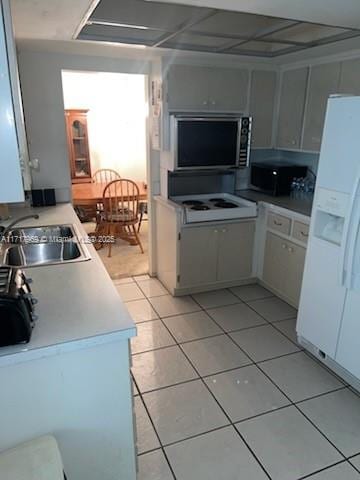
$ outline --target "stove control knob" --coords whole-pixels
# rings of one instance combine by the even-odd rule
[[[37,315],[33,313],[32,312],[31,317],[33,322],[36,322],[38,319],[38,315]]]

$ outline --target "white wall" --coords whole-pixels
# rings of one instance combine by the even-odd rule
[[[110,168],[118,171],[123,178],[128,178],[138,181],[146,181],[146,120],[148,113],[148,108],[146,96],[146,77],[142,75],[124,74],[97,72],[72,72],[66,71],[62,73],[64,100],[65,109],[88,109],[88,126],[89,144],[92,173],[101,168]]]
[[[30,157],[31,159],[38,158],[40,162],[40,170],[32,172],[33,182],[33,188],[41,188],[52,187],[56,189],[58,201],[69,201],[71,183],[64,115],[64,108],[61,71],[66,70],[96,71],[120,73],[132,73],[144,75],[149,74],[151,59],[142,58],[138,59],[105,56],[106,48],[103,56],[94,56],[90,54],[91,50],[86,54],[80,53],[74,54],[66,52],[41,50],[41,46],[36,45],[36,51],[26,45],[19,48],[19,66]],[[42,42],[47,49],[50,42]],[[99,55],[99,49],[93,48]]]

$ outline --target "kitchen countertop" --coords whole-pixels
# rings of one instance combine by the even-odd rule
[[[0,348],[0,365],[20,362],[104,343],[127,339],[136,335],[136,327],[96,251],[91,244],[82,245],[92,255],[90,260],[58,265],[34,267],[24,269],[26,276],[33,279],[32,288],[34,296],[38,301],[36,308],[37,320],[29,343],[25,344]],[[33,213],[40,214],[39,220],[31,219],[18,224],[22,226],[38,226],[61,224],[75,224],[81,236],[86,238],[86,234],[79,220],[70,204],[61,204],[54,207],[35,208],[25,207],[17,207],[10,210],[13,218]]]
[[[311,214],[313,201],[313,194],[304,194],[298,197],[294,196],[273,196],[252,190],[237,190],[236,193],[237,196],[256,202],[256,203],[263,202],[267,203],[287,209],[306,216],[310,218]]]

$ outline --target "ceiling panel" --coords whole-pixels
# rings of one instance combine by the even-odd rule
[[[201,51],[270,57],[287,53],[340,39],[350,35],[360,35],[360,31],[353,31],[338,27],[331,27],[260,15],[200,7],[161,3],[144,0],[101,0],[92,14],[87,24],[82,30],[78,38],[83,39],[145,45],[152,47]]]
[[[196,46],[203,47],[218,48],[223,46],[228,40],[222,38],[203,35],[197,35],[189,33],[185,33],[176,36],[168,42],[164,43],[161,47],[169,48],[173,48],[176,46],[180,47],[182,45],[190,45],[196,47]]]
[[[288,44],[275,43],[256,41],[249,41],[251,42],[246,42],[236,47],[231,50],[232,53],[236,52],[241,53],[241,51],[252,51],[260,53],[263,52],[268,53],[272,53],[281,51],[289,48]]]
[[[121,43],[130,43],[134,44],[150,45],[157,41],[162,34],[162,33],[157,30],[153,30],[149,29],[147,30],[131,28],[126,28],[110,26],[96,25],[86,25],[82,30],[79,39],[108,39],[108,41],[117,41]]]
[[[297,42],[307,43],[317,41],[326,38],[348,32],[346,29],[337,28],[313,24],[305,24],[303,23],[298,25],[291,27],[282,31],[265,37],[265,38],[269,39],[278,40],[285,40]]]
[[[161,3],[149,2],[141,0],[102,0],[92,14],[89,20],[104,20],[123,24],[140,25],[145,25],[149,27],[167,30],[175,30],[177,26],[194,18],[201,12],[205,13],[210,10],[204,8],[200,9],[199,8],[175,5],[168,5]]]
[[[282,19],[276,19],[268,17],[230,12],[222,11],[214,16],[198,24],[190,30],[209,34],[214,33],[218,34],[222,33],[231,36],[242,36],[249,37],[254,35],[263,30],[285,24]],[[286,22],[291,26],[292,21]]]

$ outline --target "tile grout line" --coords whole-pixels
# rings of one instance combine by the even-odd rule
[[[168,457],[166,453],[161,440],[149,411],[143,397],[143,394],[139,386],[137,381],[135,381],[135,376],[131,371],[131,374],[135,382],[138,392],[138,396],[139,396],[147,414],[157,438],[161,449],[168,466],[172,475],[174,480],[177,480],[176,476]],[[145,297],[152,307],[151,303],[146,296]],[[158,312],[154,309],[155,312],[158,316]],[[130,353],[131,351],[131,344],[130,346]],[[161,321],[160,317],[159,318]]]
[[[164,386],[159,387],[141,392],[143,396],[144,395],[169,388],[184,384],[191,383],[200,379],[200,378],[209,379],[212,377],[232,372],[238,370],[253,366],[257,367],[259,365],[253,363],[233,368],[207,375],[201,376],[175,383]],[[320,398],[323,396],[343,390],[347,389],[349,388],[345,385],[342,386],[330,391],[308,397],[307,398],[293,403],[295,405],[303,403],[309,400]],[[247,417],[244,419],[235,421],[234,423],[237,423],[261,416],[268,413],[274,412],[284,407],[278,407],[278,408],[249,417]],[[279,389],[279,388],[275,383],[274,385]],[[136,394],[133,396],[137,396],[140,394]],[[183,351],[180,347],[180,349],[183,354]],[[289,404],[285,406],[291,406]],[[138,390],[140,392],[139,387]]]
[[[300,476],[298,480],[305,480],[310,478],[320,473],[325,472],[330,469],[343,464],[350,463],[346,460],[342,460],[340,461],[335,463],[327,466],[323,468],[311,473],[301,477]]]
[[[310,422],[313,426],[336,450],[344,459],[346,459],[345,455],[343,455],[341,451],[335,446],[319,428],[304,414],[301,410],[284,391],[274,382],[270,376],[266,374],[260,366],[255,362],[254,362],[257,367],[271,382],[288,400],[290,403],[290,405],[294,406],[300,414]],[[229,335],[228,335],[231,340],[233,340]],[[294,353],[298,353],[300,352],[296,352]],[[327,393],[331,393],[333,392],[329,392]],[[196,301],[196,299],[193,300]]]
[[[316,357],[312,355],[303,347],[296,342],[295,342],[290,338],[283,332],[278,328],[276,326],[278,323],[291,320],[297,320],[297,317],[292,317],[279,320],[272,322],[268,320],[262,315],[255,310],[248,302],[257,301],[255,300],[247,301],[243,300],[244,303],[262,318],[271,325],[284,336],[290,340],[294,344],[311,359],[321,366],[340,381],[346,385],[350,385],[342,379],[326,365],[322,362]],[[264,301],[266,298],[273,298],[273,297],[278,298],[276,295],[272,295],[272,297],[268,297],[263,298]],[[257,299],[258,301],[262,299]],[[357,394],[360,396],[360,393]]]
[[[259,366],[257,362],[251,360],[251,364],[224,371],[218,372],[214,374],[204,376],[201,376],[181,347],[181,344],[188,343],[207,338],[211,338],[222,335],[222,334],[210,336],[179,343],[169,329],[163,320],[163,318],[168,318],[174,316],[179,316],[194,312],[188,312],[180,314],[163,317],[160,316],[147,297],[146,298],[155,311],[164,326],[175,341],[175,345],[179,347],[183,354],[195,371],[199,378],[186,381],[181,383],[189,383],[192,381],[197,381],[200,379],[230,423],[230,425],[219,427],[216,431],[231,425],[239,435],[242,440],[266,474],[270,477],[250,447],[235,426],[235,423],[240,423],[261,416],[286,408],[290,406],[294,406],[298,412],[312,424],[315,429],[329,442],[344,459],[336,464],[345,462],[349,463],[347,458],[342,453],[311,420],[298,408],[297,403],[302,403],[309,400],[330,394],[337,391],[348,389],[347,383],[342,385],[344,386],[338,388],[297,402],[293,402]],[[216,375],[230,371],[236,370],[239,368],[244,368],[251,365],[255,365],[285,397],[290,403],[290,404],[271,411],[261,413],[256,416],[250,417],[237,422],[232,422],[230,418],[216,398],[208,387],[204,379]],[[191,295],[190,296],[194,302],[200,307],[200,311],[204,311],[233,342],[239,349],[241,351],[249,358],[248,356],[230,336],[229,333],[232,333],[236,331],[247,330],[248,328],[228,332],[223,329],[202,305]],[[264,319],[266,323],[271,325],[287,339],[295,345],[299,346],[283,333],[283,332],[278,329],[269,321],[251,307],[247,302],[240,299],[242,303],[246,305],[262,318]],[[214,430],[211,430],[197,435],[180,440],[167,445],[168,446],[178,443],[180,443],[191,438],[195,438],[198,436],[204,435]],[[280,356],[281,357],[301,353],[301,349],[297,352],[294,352]],[[309,355],[310,358],[315,360],[320,366],[325,367],[321,362]],[[332,375],[336,378],[338,378],[330,369],[325,368]],[[148,410],[146,409],[154,429],[156,430]],[[175,384],[163,388],[151,390],[155,391],[177,385],[179,384]],[[139,394],[143,403],[145,403],[142,397],[142,393],[138,387]],[[317,472],[314,472],[302,478],[307,478]],[[283,319],[277,322],[294,319],[293,318]],[[268,359],[258,363],[264,363],[273,359]],[[332,466],[328,466],[323,469],[324,471]],[[357,472],[357,469],[351,464],[351,465]],[[219,307],[212,307],[215,308],[220,308],[225,306],[221,306]],[[161,442],[160,440],[160,445],[164,445]],[[268,299],[272,297],[264,297]],[[255,326],[249,328],[257,328]],[[144,392],[145,394],[151,392]],[[236,303],[230,305],[236,305]],[[146,323],[145,321],[140,323]],[[279,358],[278,356],[273,358]],[[358,454],[353,455],[357,456]]]
[[[236,367],[224,370],[218,372],[214,372],[214,374],[222,373],[240,368],[247,366],[251,364],[263,363],[267,362],[281,358],[294,355],[301,353],[306,353],[300,350],[283,354],[257,361],[253,360],[246,352],[242,350],[240,346],[230,337],[232,341],[241,351],[249,360],[250,364],[243,365]],[[152,348],[148,350],[141,351],[132,353],[132,356],[135,357],[144,354],[156,351],[160,351],[166,349],[176,346],[187,345],[199,341],[213,339],[213,338],[226,336],[226,333],[220,333],[212,336],[204,337],[194,340],[184,342],[166,345],[159,347]]]
[[[187,356],[172,334],[163,321],[161,317],[160,318],[163,324],[176,343],[178,347],[182,352],[187,360],[194,370],[197,375],[198,375],[199,379],[195,379],[192,381],[196,381],[200,380],[210,394],[225,416],[228,421],[235,431],[239,436],[261,468],[270,480],[271,478],[255,454],[245,440],[232,423],[230,418],[222,407],[208,387],[206,383],[203,379],[199,374],[199,373],[193,364]],[[146,410],[148,414],[151,419],[151,423],[156,431],[155,426],[150,415],[150,411],[149,413],[147,409]],[[183,442],[189,438],[186,438],[182,440]],[[202,434],[209,433],[208,431]],[[199,307],[203,310],[201,306]],[[141,400],[145,403],[143,399]],[[141,394],[139,389],[140,396]],[[162,445],[161,440],[160,443]],[[160,436],[159,439],[160,441]]]
[[[206,378],[215,375],[232,371],[252,365],[257,366],[266,377],[268,377],[275,386],[281,393],[283,393],[281,389],[276,384],[273,380],[269,378],[258,365],[275,359],[298,354],[303,352],[301,350],[287,354],[286,354],[257,362],[252,360],[240,347],[232,338],[229,334],[230,332],[226,332],[221,325],[217,324],[217,323],[213,318],[213,320],[219,327],[224,333],[215,336],[227,335],[230,339],[243,354],[249,359],[251,363],[242,366],[236,367],[222,371],[217,372],[213,374],[203,376]],[[184,351],[181,347],[181,343],[178,342],[174,336],[169,330],[164,322],[162,317],[159,317],[162,323],[168,331],[171,336],[176,343],[176,344],[172,346],[178,346],[187,359],[188,358]],[[143,393],[148,393],[156,391],[165,389],[169,387],[190,382],[197,379],[192,379],[173,384],[148,391]],[[305,399],[298,403],[315,398],[346,388],[346,384],[342,384],[345,386]],[[200,307],[202,311],[207,312],[195,299],[193,299]],[[163,347],[149,351],[159,350],[165,348],[170,348],[171,346]],[[199,378],[203,378],[202,377],[194,367],[195,372],[199,375]],[[291,404],[295,404],[296,403],[290,400]],[[183,343],[189,343],[188,341]],[[141,354],[139,353],[134,355]],[[189,363],[192,365],[192,362]],[[286,394],[286,398],[288,398]]]
[[[250,361],[256,365],[259,362],[257,362],[251,358],[249,354],[242,349],[231,336],[230,333],[235,333],[233,332],[227,332],[220,324],[216,323],[218,322],[209,314],[212,319],[224,333],[232,342],[232,343],[236,345],[245,356],[250,359]],[[299,351],[293,352],[268,359],[263,361],[273,360],[273,359],[294,354],[299,353],[300,349]],[[264,320],[268,323],[261,326],[268,325],[272,325],[265,318],[260,315],[260,317],[264,319]],[[198,303],[195,298],[194,300],[197,304]],[[287,339],[287,338],[283,333],[282,335]],[[255,328],[257,327],[253,327],[251,328]],[[243,330],[238,330],[241,331]]]
[[[261,468],[270,480],[272,480],[265,468],[255,454],[243,437],[233,424],[231,419],[208,386],[201,375],[192,362],[178,343],[178,346],[198,376],[200,380],[213,399],[221,410],[225,416],[229,424],[222,427],[232,426],[235,431],[239,436]],[[163,323],[167,329],[164,322]],[[170,334],[172,333],[168,330]],[[173,337],[175,341],[177,340]],[[204,433],[209,433],[208,431]]]
[[[139,282],[135,281],[135,285],[139,288],[141,292],[145,297],[146,299],[153,298],[159,298],[157,297],[165,296],[169,294],[168,292],[158,295],[152,295],[151,297],[147,295],[141,286],[141,282]],[[150,280],[150,279],[146,280],[141,281],[143,282],[146,282]]]
[[[298,404],[293,401],[271,378],[267,373],[263,371],[259,365],[258,366],[258,367],[262,372],[283,394],[289,400],[291,405],[288,405],[295,407],[298,412],[306,419],[307,419],[310,424],[327,440],[329,444],[331,444],[336,451],[346,460],[346,456],[338,449],[333,442],[329,440],[329,439],[312,420],[311,421],[299,407]],[[332,390],[328,392],[325,393],[330,394],[338,390]],[[339,389],[340,390],[348,388],[344,384],[344,387]]]
[[[140,390],[138,388],[140,399],[148,417],[154,431],[158,440],[160,447],[151,451],[161,449],[166,461],[168,465],[174,480],[177,480],[175,473],[172,467],[168,457],[165,451],[163,444],[161,440],[149,411],[146,404],[142,394]],[[141,454],[150,453],[148,452],[144,452]],[[137,456],[140,457],[139,453]]]
[[[308,352],[307,350],[296,342],[295,342],[290,338],[283,332],[278,328],[276,326],[278,323],[291,320],[297,320],[297,317],[293,317],[287,318],[273,322],[271,322],[262,315],[255,310],[247,301],[243,300],[244,303],[268,323],[274,327],[277,331],[287,338],[291,342],[298,347],[300,351],[304,352],[305,354],[328,372],[342,383],[348,386],[350,385],[346,382],[316,357]],[[272,297],[278,298],[275,294],[270,297],[266,297],[261,300],[265,300],[267,298],[274,298]],[[249,302],[256,301],[257,300],[252,300]],[[360,393],[357,394],[360,396]],[[257,299],[260,300],[262,299]]]
[[[146,296],[146,298],[159,318],[139,323],[144,323],[161,320],[163,325],[165,326],[176,343],[178,345],[185,343],[195,342],[195,341],[222,335],[223,334],[227,335],[236,346],[255,364],[273,360],[285,356],[291,355],[302,352],[304,353],[345,385],[349,385],[339,377],[325,365],[288,337],[281,331],[277,328],[269,321],[250,306],[246,301],[240,300],[263,319],[266,323],[263,325],[259,325],[233,331],[227,332],[195,298],[191,295],[189,295],[200,308],[201,309],[194,312],[188,312],[180,314],[163,317],[162,318]],[[251,328],[257,328],[266,325],[270,325],[293,344],[299,348],[299,351],[274,357],[257,362],[253,360],[249,356],[233,339],[230,334]],[[204,311],[221,330],[223,333],[213,335],[208,337],[204,337],[184,342],[178,342],[177,340],[167,327],[163,319],[172,317],[195,313],[200,311]],[[139,354],[170,347],[171,345],[163,347],[159,347],[148,351],[134,353],[135,356]],[[265,297],[260,299],[264,300],[268,298],[277,298],[274,294],[270,297]],[[287,318],[273,323],[295,319],[293,318]],[[215,308],[220,308],[228,306],[237,305],[236,304],[224,305]],[[232,292],[231,292],[233,295],[238,296]],[[255,299],[250,301],[256,301]],[[221,371],[216,373],[222,373]]]
[[[259,325],[250,327],[248,328],[255,328],[266,325],[270,325],[273,326],[272,323],[259,313],[250,305],[245,301],[240,299],[243,304],[245,305],[261,318],[263,319],[265,323],[263,325]],[[207,310],[203,309],[220,328],[227,334],[244,330],[246,329],[240,329],[229,332],[225,331],[225,329],[219,324],[217,322],[213,316]],[[297,344],[287,337],[285,334],[275,327],[272,327],[288,340],[299,348],[300,348]],[[293,318],[287,318],[289,319],[278,320],[281,321],[290,320]],[[202,308],[200,304],[196,301],[196,299],[192,297],[195,302],[198,303],[201,308]],[[261,300],[265,300],[267,298],[273,298],[271,297],[266,297]],[[230,337],[233,342],[234,340]],[[225,307],[228,305],[226,305],[222,307]],[[240,349],[239,345],[235,344],[239,347]],[[217,308],[221,308],[221,307],[217,307]]]
[[[350,465],[354,468],[356,472],[360,473],[360,467],[358,467],[352,464],[351,461],[354,458],[358,456],[359,456],[359,454],[355,454],[355,455],[348,458],[347,460]]]
[[[259,316],[266,322],[272,326],[280,333],[299,348],[303,348],[301,347],[291,339],[285,335],[282,331],[275,327],[273,324],[278,322],[290,320],[294,319],[294,317],[291,317],[276,321],[277,322],[272,322],[267,319],[261,314],[254,309],[250,303],[251,302],[259,300],[265,300],[268,298],[279,298],[274,295],[270,296],[272,297],[266,297],[248,301],[242,300],[251,310]]]

